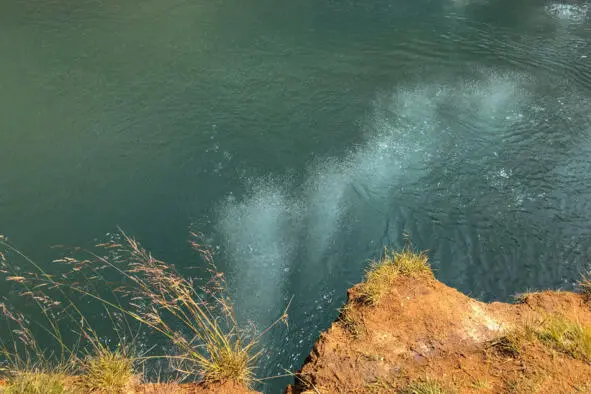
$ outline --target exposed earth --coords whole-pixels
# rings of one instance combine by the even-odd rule
[[[426,264],[420,272],[405,273],[393,263],[389,266],[394,268],[380,297],[368,302],[367,280],[348,290],[348,299],[338,318],[326,332],[322,333],[300,371],[295,374],[295,384],[286,389],[286,394],[365,393],[439,394],[450,393],[570,393],[591,392],[591,313],[589,301],[591,282],[584,283],[579,293],[556,291],[526,293],[518,296],[513,304],[500,302],[484,303],[473,299],[438,281]],[[156,394],[172,393],[217,394],[256,394],[242,385],[229,383],[212,385],[153,383],[137,384],[129,389],[129,393]]]
[[[378,305],[367,305],[360,296],[360,284],[349,290],[347,303],[339,319],[321,336],[300,372],[296,385],[287,390],[291,393],[364,393],[383,392],[424,393],[560,393],[591,392],[591,368],[589,357],[591,312],[583,294],[567,292],[547,291],[521,295],[514,304],[495,302],[489,304],[477,301],[438,281],[429,273],[416,276],[399,276]],[[419,391],[429,387],[441,391]],[[580,340],[583,347],[578,350],[576,343]],[[567,327],[576,327],[574,335]],[[562,341],[556,343],[554,334]]]

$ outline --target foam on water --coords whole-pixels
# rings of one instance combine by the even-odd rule
[[[546,6],[545,9],[548,14],[558,19],[576,22],[584,22],[588,17],[588,8],[587,4],[583,3],[551,3]]]
[[[474,140],[483,140],[494,146],[502,140],[502,131],[514,124],[524,101],[519,85],[522,77],[515,75],[504,75],[482,71],[483,80],[397,89],[393,94],[376,97],[373,111],[366,119],[364,129],[366,140],[343,156],[319,160],[309,166],[304,183],[296,185],[289,179],[264,179],[251,181],[250,193],[238,200],[231,198],[220,207],[218,226],[226,259],[231,260],[230,284],[239,314],[263,327],[273,321],[284,305],[286,283],[293,281],[305,283],[306,288],[319,295],[328,277],[332,283],[353,266],[360,267],[370,255],[385,245],[398,242],[403,232],[416,225],[397,214],[397,196],[417,187],[428,175],[433,163],[448,160],[460,160],[464,154],[472,152]]]
[[[281,290],[284,283],[284,276],[293,260],[297,245],[301,212],[301,208],[297,201],[289,198],[284,189],[273,180],[265,179],[252,187],[249,196],[239,203],[230,197],[222,208],[223,214],[219,223],[219,229],[224,235],[224,251],[232,261],[235,274],[230,277],[230,286],[241,313],[256,323],[263,324],[273,322],[274,314],[281,305]]]
[[[439,278],[484,299],[492,292],[501,298],[520,290],[527,280],[556,287],[566,284],[567,273],[579,272],[591,256],[590,206],[581,196],[591,195],[591,179],[589,175],[590,130],[589,99],[568,85],[549,80],[539,80],[522,73],[502,73],[479,68],[464,79],[395,89],[393,93],[376,95],[372,110],[362,122],[363,140],[340,156],[319,159],[308,166],[301,183],[289,178],[247,178],[248,192],[240,198],[231,198],[219,207],[218,228],[225,260],[230,265],[229,279],[240,320],[253,320],[260,329],[269,325],[281,312],[292,295],[289,331],[263,338],[264,347],[275,350],[260,366],[269,375],[289,366],[298,366],[317,336],[316,328],[323,328],[334,316],[348,287],[359,280],[368,258],[377,256],[384,246],[401,247],[406,232],[417,248],[428,249]]]
[[[374,257],[386,246],[401,247],[406,232],[417,247],[427,249],[441,279],[475,295],[505,297],[519,290],[516,286],[528,280],[552,286],[563,286],[566,272],[580,272],[580,266],[591,258],[591,232],[585,226],[591,218],[589,204],[580,197],[591,194],[591,178],[581,174],[589,173],[590,128],[589,99],[567,84],[536,79],[523,73],[502,73],[478,68],[462,79],[395,89],[391,94],[377,94],[371,111],[362,122],[363,140],[340,156],[319,159],[309,165],[300,183],[288,177],[245,179],[249,191],[237,198],[231,197],[219,207],[217,225],[236,310],[240,321],[251,320],[261,329],[277,318],[292,295],[289,332],[263,338],[265,348],[278,350],[266,358],[261,367],[268,375],[300,363],[317,336],[316,328],[326,326],[342,302],[346,289],[359,280],[368,258]],[[531,270],[532,262],[544,262],[540,267]]]

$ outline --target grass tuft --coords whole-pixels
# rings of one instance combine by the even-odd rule
[[[231,301],[225,294],[225,281],[223,275],[215,270],[212,251],[196,242],[191,243],[208,264],[211,276],[205,287],[201,287],[195,282],[180,275],[173,266],[155,258],[134,239],[122,233],[120,243],[115,243],[105,246],[109,250],[116,250],[116,255],[125,257],[119,260],[110,260],[101,256],[93,255],[99,263],[114,269],[135,285],[121,290],[131,300],[140,299],[149,301],[150,306],[146,308],[140,307],[134,312],[118,309],[170,340],[177,350],[177,354],[169,357],[172,367],[185,378],[193,377],[208,383],[213,383],[230,381],[249,386],[255,381],[254,368],[260,353],[254,349],[258,344],[258,339],[277,323],[287,321],[287,312],[260,334],[254,335],[240,328],[235,318]],[[82,293],[92,297],[90,293]]]
[[[527,290],[527,291],[513,295],[513,299],[515,303],[520,304],[526,303],[529,297],[540,292],[532,290]]]
[[[365,387],[366,390],[371,393],[390,393],[395,391],[395,385],[391,382],[387,380],[382,377],[377,377],[375,381],[366,384]]]
[[[36,371],[23,371],[15,373],[12,377],[8,379],[6,386],[3,388],[2,393],[7,394],[70,394],[74,392],[68,387],[66,375],[59,373]]]
[[[351,334],[355,339],[359,339],[365,332],[365,328],[363,322],[359,321],[359,317],[355,316],[353,310],[353,304],[348,303],[340,309],[340,314],[338,318],[343,328]]]
[[[121,350],[111,351],[101,347],[97,355],[89,356],[85,361],[83,369],[84,372],[80,378],[80,385],[85,388],[87,392],[98,392],[108,394],[122,393],[128,391],[137,381],[137,377],[134,368],[134,359],[126,356]]]
[[[504,335],[493,340],[488,343],[490,348],[494,349],[500,355],[508,357],[517,358],[520,354],[522,350],[525,338],[526,338],[523,330],[516,330],[508,332]]]
[[[444,389],[436,380],[430,379],[426,379],[424,380],[416,381],[411,383],[399,392],[399,394],[447,394],[451,392]]]
[[[489,381],[485,379],[480,379],[482,380],[477,380],[472,383],[471,387],[477,390],[490,390],[492,387]]]
[[[545,319],[526,323],[523,327],[517,328],[506,333],[500,337],[488,342],[488,347],[493,349],[502,355],[515,358],[519,357],[525,345],[533,341],[537,340],[542,344],[580,360],[591,362],[591,327],[572,321],[561,315],[551,315]]]
[[[432,275],[432,271],[428,261],[428,257],[425,252],[416,252],[407,247],[398,252],[394,251],[390,252],[386,251],[385,255],[381,260],[372,262],[365,275],[365,280],[361,286],[361,297],[364,302],[371,305],[376,305],[392,286],[395,279],[401,275],[410,276],[415,276],[421,274],[427,274]]]
[[[82,392],[118,393],[130,391],[138,380],[134,367],[136,359],[165,359],[180,381],[188,379],[214,383],[231,382],[249,386],[256,380],[254,369],[261,352],[257,348],[260,338],[281,322],[287,324],[289,304],[280,317],[259,333],[253,325],[250,329],[240,328],[236,320],[232,303],[227,294],[223,273],[218,272],[213,262],[213,253],[210,248],[199,243],[199,234],[193,234],[191,244],[206,264],[200,272],[206,276],[202,278],[184,278],[172,265],[157,259],[134,239],[122,232],[113,236],[109,242],[98,245],[96,251],[76,248],[66,256],[53,262],[65,265],[58,275],[53,275],[22,253],[4,237],[0,236],[0,247],[11,253],[11,260],[0,250],[0,274],[19,289],[19,294],[32,302],[46,322],[40,329],[57,347],[46,352],[36,339],[35,332],[29,328],[29,320],[24,314],[13,312],[8,305],[0,302],[0,318],[4,318],[11,328],[12,336],[5,341],[0,337],[0,362],[14,372],[10,377],[8,393],[54,393],[68,392],[58,376],[70,377],[69,383]],[[136,358],[131,357],[121,348],[113,352],[101,344],[101,336],[93,327],[94,319],[88,320],[79,307],[81,297],[87,302],[100,305],[113,325],[114,333],[121,339],[133,334],[132,323],[136,323],[165,338],[174,348],[174,354]],[[64,365],[63,374],[29,373],[28,365],[46,365]],[[80,338],[62,335],[62,328],[79,332]],[[27,271],[12,262],[15,256],[27,265]],[[121,278],[114,283],[111,278]]]
[[[571,321],[562,316],[556,315],[546,320],[536,331],[536,335],[541,342],[554,348],[559,351],[569,355],[574,358],[589,362],[591,359],[591,327],[582,325],[577,322]]]
[[[581,274],[581,278],[577,283],[577,287],[583,296],[586,301],[591,301],[591,278],[587,275],[583,274],[582,276]]]
[[[230,381],[248,385],[254,380],[253,362],[249,344],[246,347],[241,345],[240,341],[236,341],[221,345],[209,343],[208,348],[209,359],[200,363],[203,375],[204,382],[209,383],[223,382]]]

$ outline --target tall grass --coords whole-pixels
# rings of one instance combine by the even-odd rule
[[[235,319],[231,303],[223,291],[225,282],[222,274],[215,271],[211,251],[193,240],[192,246],[198,250],[207,262],[212,274],[206,286],[197,286],[193,280],[184,278],[170,265],[155,258],[134,239],[123,233],[120,242],[111,242],[99,246],[110,252],[108,257],[92,254],[96,266],[116,271],[131,284],[118,287],[117,292],[130,301],[130,306],[134,309],[125,309],[104,299],[100,300],[156,331],[172,342],[177,350],[176,354],[167,356],[175,370],[186,376],[193,376],[206,382],[216,382],[231,381],[247,385],[253,383],[255,362],[261,353],[254,350],[257,340],[256,336],[240,330]],[[97,299],[97,295],[89,292],[82,288],[74,288],[86,296]],[[70,263],[80,264],[79,260]]]
[[[9,302],[0,302],[0,313],[6,321],[8,337],[1,338],[0,352],[3,374],[7,384],[4,391],[11,393],[31,394],[38,393],[60,393],[79,392],[82,387],[108,393],[122,392],[136,376],[132,366],[135,360],[117,350],[113,351],[105,345],[77,304],[66,286],[21,252],[4,237],[0,235],[0,246],[14,257],[19,258],[25,264],[21,265],[9,261],[6,253],[0,251],[0,271],[5,274],[5,280],[13,285],[13,291],[31,305],[30,315],[13,311]],[[101,380],[115,383],[116,378],[120,384],[112,384],[109,389],[100,385]],[[127,369],[119,368],[123,364],[130,365]],[[112,328],[119,333],[114,320]],[[80,379],[73,379],[72,375],[78,375]],[[125,344],[120,340],[118,348]],[[107,313],[108,318],[112,319],[112,315]]]
[[[91,250],[76,249],[67,256],[54,261],[62,266],[58,274],[49,274],[19,251],[4,238],[0,238],[0,245],[24,259],[32,271],[14,270],[4,254],[0,255],[7,278],[22,288],[20,294],[33,300],[48,323],[41,329],[59,344],[59,354],[52,353],[49,358],[59,365],[79,364],[76,370],[87,389],[109,392],[107,387],[116,388],[114,392],[120,392],[135,377],[134,366],[136,362],[151,359],[164,359],[177,373],[180,380],[189,379],[210,383],[230,381],[249,386],[255,381],[255,365],[261,353],[257,345],[261,337],[278,323],[287,321],[286,311],[261,333],[241,328],[235,318],[232,303],[227,295],[224,275],[216,270],[211,250],[200,243],[197,234],[192,234],[191,247],[197,251],[205,263],[204,279],[185,278],[177,272],[174,266],[156,258],[132,237],[121,231],[116,238]],[[173,353],[135,357],[107,347],[79,306],[82,302],[99,304],[111,322],[120,342],[124,345],[120,329],[129,334],[134,323],[162,336],[175,348]],[[24,315],[15,315],[5,306],[5,317],[17,326],[21,344],[28,350],[24,354],[18,346],[5,354],[25,360],[24,362],[9,362],[18,370],[26,370],[32,359],[46,359],[26,323]],[[57,315],[73,324],[79,340],[74,343],[65,340]],[[16,342],[10,340],[7,350]]]

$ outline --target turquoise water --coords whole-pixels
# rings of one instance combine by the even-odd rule
[[[217,263],[227,274],[240,319],[264,327],[276,318],[293,295],[289,328],[277,329],[264,339],[270,350],[261,363],[258,375],[267,376],[299,367],[319,334],[335,317],[349,287],[360,280],[367,260],[378,255],[384,246],[403,246],[405,233],[417,248],[428,250],[438,278],[481,300],[506,300],[520,290],[540,288],[571,288],[581,271],[587,270],[591,251],[591,5],[583,1],[486,0],[394,1],[163,1],[4,1],[0,6],[0,231],[37,260],[50,261],[52,244],[92,245],[120,226],[143,241],[158,256],[183,268],[196,263],[186,244],[189,230],[200,230],[218,251]],[[286,380],[265,385],[267,392],[277,392]]]

